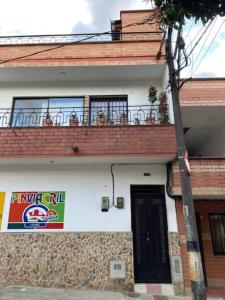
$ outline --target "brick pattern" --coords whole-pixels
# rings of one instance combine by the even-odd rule
[[[153,64],[164,63],[163,56],[161,61],[156,58],[157,53],[160,45],[160,39],[153,41],[134,42],[130,41],[91,43],[68,45],[62,48],[47,52],[42,53],[22,59],[9,62],[0,66],[2,67],[7,66],[21,67],[23,66],[30,67],[37,66],[35,67],[60,66],[89,66],[120,65]],[[51,47],[53,45],[17,45],[15,46],[0,46],[0,53],[1,61],[14,58],[20,56],[24,56],[37,51],[42,51]]]
[[[0,45],[0,53],[1,61],[12,59],[16,57],[25,56],[35,52],[41,52],[33,56],[27,57],[2,64],[0,67],[10,66],[11,67],[22,67],[73,66],[98,66],[119,65],[154,64],[165,63],[165,52],[163,51],[160,59],[156,57],[160,47],[162,39],[162,33],[156,34],[148,34],[150,32],[159,30],[159,24],[150,24],[130,26],[123,28],[121,32],[125,33],[121,41],[112,41],[86,42],[68,45],[51,51],[42,52],[44,51],[57,46],[52,44],[50,45],[46,44],[34,45],[30,44],[24,45]],[[142,21],[147,17],[151,16],[152,12],[150,9],[145,11],[132,11],[134,12],[125,11],[121,13],[121,18],[122,26],[125,26]],[[128,32],[134,32],[130,35],[126,34]],[[145,32],[140,35],[136,32]]]
[[[201,228],[203,244],[203,248],[205,261],[206,273],[208,284],[210,287],[219,286],[224,286],[225,280],[225,256],[218,256],[214,255],[212,245],[209,220],[208,215],[210,213],[225,213],[225,201],[213,200],[209,201],[203,200],[195,200],[195,211],[200,214],[201,222]],[[177,216],[178,224],[178,228],[180,236],[181,244],[182,260],[184,272],[184,279],[186,288],[190,287],[189,269],[189,265],[186,246],[185,231],[183,212],[182,201],[178,200],[176,203]]]
[[[0,128],[0,158],[10,157],[57,156],[61,157],[70,156],[74,157],[81,156],[96,156],[119,155],[123,156],[136,155],[165,156],[174,156],[176,152],[175,130],[173,125],[137,126],[120,126],[72,127],[24,128]],[[71,148],[77,146],[80,150],[75,153]]]
[[[144,35],[136,34],[138,35],[132,34],[131,36],[127,35],[122,36],[123,41],[124,40],[130,40],[128,39],[137,40],[144,40],[161,39],[162,37],[162,33],[160,29],[160,25],[159,23],[145,24],[141,24],[136,26],[132,26],[124,27],[130,24],[137,23],[139,23],[148,18],[152,18],[153,16],[153,11],[149,10],[144,10],[142,11],[122,11],[121,14],[121,22],[123,29],[122,27],[122,32],[160,32],[157,34],[158,33],[150,34],[142,34]]]
[[[191,178],[192,190],[193,196],[202,196],[206,197],[213,196],[225,196],[225,159],[194,159],[190,160],[191,170]],[[172,190],[172,195],[181,195],[180,181],[180,177],[179,172],[178,163],[174,164],[171,176]]]
[[[194,79],[190,82],[187,82],[184,86],[181,91],[180,97],[181,105],[184,106],[224,106],[225,104],[225,79],[223,78],[221,79]]]

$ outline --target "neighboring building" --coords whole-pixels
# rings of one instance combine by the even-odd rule
[[[205,281],[206,286],[211,287],[225,287],[225,181],[225,117],[225,78],[203,79],[196,79],[186,83],[181,92],[181,106],[187,146],[189,153],[191,165],[191,172],[192,192],[194,198],[198,229],[203,265]],[[185,233],[181,195],[179,184],[178,166],[175,163],[171,176],[172,195],[176,197],[176,205],[180,238],[183,260],[183,265],[186,289],[190,289],[189,267],[186,248]]]
[[[112,22],[112,33],[94,36],[90,35],[44,36],[0,38],[0,184],[0,248],[1,282],[30,285],[143,291],[158,294],[182,294],[189,291],[190,281],[183,269],[188,270],[178,173],[175,165],[170,176],[168,165],[176,157],[176,145],[171,96],[165,91],[168,84],[165,60],[163,33],[157,24],[136,25],[152,16],[152,10],[141,11],[122,11],[120,20]],[[213,81],[193,81],[190,88],[186,83],[182,97],[182,109],[185,127],[190,128],[186,135],[191,155],[222,155],[222,143],[216,154],[211,143],[216,143],[216,136],[223,135],[222,128],[215,133],[210,125],[222,123],[223,100],[218,88],[216,94],[221,96],[221,108],[215,108],[214,93],[196,97],[200,83],[211,91]],[[208,212],[222,214],[224,192],[220,185],[224,170],[220,168],[222,160],[206,160],[201,157],[192,161],[193,177],[201,171],[201,177],[194,184],[194,196],[202,201],[196,201],[196,209],[200,217]],[[224,257],[211,255],[210,261],[205,263],[210,286],[222,284],[223,274],[217,278],[213,271],[214,259],[222,263]],[[212,242],[207,219],[203,225],[203,250],[208,251],[206,244]],[[150,85],[157,88],[159,98],[153,105],[148,102],[148,92]],[[215,250],[221,249],[224,239],[218,242],[218,225],[213,225]],[[210,215],[211,224],[221,221],[225,216]],[[212,137],[203,130],[205,125],[212,129]],[[210,186],[210,175],[216,185]],[[215,84],[223,84],[222,80],[215,80]],[[170,182],[172,191],[168,195]],[[196,139],[196,143],[191,144],[192,139]],[[207,190],[203,183],[207,180]],[[211,168],[208,174],[208,164]]]

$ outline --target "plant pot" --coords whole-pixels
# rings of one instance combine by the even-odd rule
[[[49,127],[53,126],[53,121],[52,120],[48,118],[49,119],[43,119],[42,124],[43,127]]]
[[[71,127],[75,127],[79,126],[79,121],[78,120],[74,118],[70,118],[69,122],[69,126]]]
[[[106,119],[101,117],[97,117],[96,122],[96,126],[105,126],[107,124]]]
[[[147,117],[146,120],[146,125],[154,125],[155,123],[155,118],[153,117]]]
[[[128,118],[125,117],[120,119],[120,123],[119,124],[124,126],[128,125]]]

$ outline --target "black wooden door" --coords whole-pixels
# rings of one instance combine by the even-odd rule
[[[166,210],[165,201],[164,186],[131,186],[132,219],[132,226],[134,246],[134,258],[135,280],[136,283],[171,283],[171,277],[168,248],[167,225]]]

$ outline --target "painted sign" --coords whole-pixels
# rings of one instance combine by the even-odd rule
[[[0,192],[0,231],[1,229],[3,215],[3,213],[5,198],[5,192]]]
[[[61,191],[47,192],[13,192],[11,198],[9,215],[8,224],[8,229],[63,229],[64,225],[64,215],[65,193]]]

